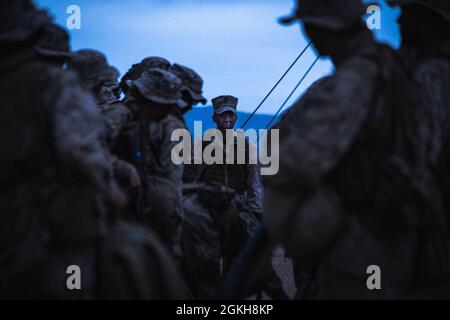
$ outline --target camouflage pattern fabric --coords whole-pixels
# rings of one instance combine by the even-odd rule
[[[171,158],[172,149],[178,144],[176,141],[171,141],[171,135],[174,130],[185,128],[185,125],[176,117],[172,115],[168,115],[159,122],[153,121],[148,122],[146,127],[149,137],[149,143],[152,147],[152,150],[158,151],[155,155],[158,167],[158,175],[171,181],[177,185],[177,189],[181,187],[181,181],[183,173],[183,165],[174,164]]]
[[[45,277],[32,279],[47,266],[54,244],[81,244],[94,241],[101,235],[103,220],[108,204],[105,200],[111,184],[111,169],[106,155],[99,142],[101,134],[96,128],[102,127],[94,102],[80,89],[75,75],[33,60],[32,54],[28,60],[20,60],[20,66],[16,64],[23,55],[16,55],[2,66],[17,66],[11,71],[1,72],[1,98],[5,105],[2,123],[3,136],[10,141],[9,148],[6,144],[1,152],[1,183],[3,191],[0,202],[2,217],[2,262],[1,283],[2,295],[21,296],[27,292],[34,297],[41,297],[44,293],[38,291],[47,285]],[[63,295],[55,286],[51,296]],[[88,297],[92,292],[85,291]],[[19,292],[13,288],[17,285]]]
[[[181,235],[184,260],[183,265],[183,270],[187,281],[194,296],[198,298],[213,298],[222,282],[221,274],[220,259],[222,257],[221,238],[220,232],[217,227],[208,210],[200,202],[197,195],[194,193],[183,198],[183,206],[185,218]]]
[[[438,288],[441,281],[446,281],[448,260],[446,234],[438,225],[444,222],[439,193],[424,164],[424,155],[419,145],[420,130],[414,109],[405,97],[410,90],[407,74],[399,68],[391,49],[368,42],[340,63],[333,76],[320,81],[306,93],[281,122],[280,173],[265,180],[267,190],[264,203],[266,221],[274,236],[282,242],[293,255],[305,262],[319,261],[315,277],[317,291],[309,296],[316,298],[383,298],[419,296],[424,293],[425,287]],[[377,292],[368,290],[364,285],[366,280],[365,270],[374,260],[383,270],[383,290]]]
[[[98,268],[103,271],[98,275],[98,289],[101,294],[99,298],[106,299],[141,299],[174,300],[187,299],[189,294],[178,272],[172,259],[160,241],[146,229],[121,223],[112,227],[106,237],[101,241],[98,260]]]

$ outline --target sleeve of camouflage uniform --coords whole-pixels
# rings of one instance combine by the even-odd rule
[[[260,166],[258,162],[257,152],[255,144],[249,143],[249,149],[251,162],[247,166],[247,207],[253,212],[258,215],[262,213],[262,201],[263,189],[260,172]],[[253,161],[256,161],[256,164],[253,164]]]
[[[97,128],[102,128],[102,123],[95,104],[90,95],[86,94],[77,84],[75,78],[65,74],[66,83],[61,83],[60,89],[61,91],[55,102],[54,124],[56,147],[59,151],[60,159],[65,165],[66,173],[72,175],[79,174],[79,181],[84,178],[89,182],[102,189],[105,187],[105,182],[110,174],[111,170],[108,160],[107,154],[101,145],[101,131]]]
[[[376,63],[363,57],[356,57],[343,63],[333,76],[322,79],[315,83],[296,104],[283,121],[280,131],[280,169],[278,174],[267,179],[274,183],[284,184],[293,181],[297,183],[320,180],[339,161],[348,149],[364,122],[369,112],[378,83],[378,69]]]
[[[177,184],[176,185],[181,187],[181,185],[183,174],[183,164],[179,165],[174,164],[172,160],[171,155],[172,149],[179,143],[176,141],[171,141],[171,136],[173,131],[179,129],[184,129],[185,127],[181,120],[174,116],[170,115],[163,119],[161,124],[163,132],[163,140],[160,148],[160,152],[159,161],[164,173],[165,177]]]

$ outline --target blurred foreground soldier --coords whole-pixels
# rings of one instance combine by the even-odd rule
[[[105,56],[101,53],[95,50],[83,49],[70,54],[69,69],[76,71],[84,88],[93,94],[97,101],[99,111],[105,123],[105,135],[109,148],[114,151],[119,136],[123,130],[125,130],[132,118],[131,111],[119,101],[120,94],[120,90],[118,82],[119,73],[116,68],[109,65]],[[139,194],[141,186],[139,176],[133,165],[116,156],[113,151],[111,158],[115,178],[123,189],[127,191],[132,203],[134,198]]]
[[[39,54],[44,58],[48,57],[47,63],[57,64],[62,66],[67,60],[68,56],[70,52],[70,46],[69,35],[67,31],[61,27],[57,25],[52,23],[44,26],[42,30],[35,46],[35,51]]]
[[[132,82],[139,79],[144,72],[153,69],[161,69],[166,71],[170,71],[171,63],[167,59],[160,57],[154,57],[153,56],[144,58],[141,62],[132,65],[132,66],[122,78],[120,82],[120,87],[125,94],[127,94],[129,88],[132,84]]]
[[[139,79],[133,82],[129,89],[126,101],[128,108],[132,110],[135,123],[134,128],[130,128],[130,135],[121,140],[120,152],[130,159],[138,170],[143,184],[141,218],[155,230],[166,244],[174,249],[178,244],[179,228],[182,214],[181,205],[181,180],[183,172],[183,165],[175,165],[170,155],[177,142],[171,140],[172,131],[183,128],[183,123],[173,115],[174,110],[186,106],[181,97],[181,80],[171,73],[161,69],[152,69],[143,73]]]
[[[421,117],[422,128],[426,134],[425,151],[428,156],[428,162],[435,170],[441,186],[446,204],[446,211],[449,212],[450,206],[448,202],[450,194],[450,78],[450,43],[449,39],[450,19],[450,1],[415,0],[396,0],[389,3],[395,5],[401,5],[402,12],[399,20],[402,38],[402,51],[414,52],[414,64],[411,68],[415,88],[414,93]],[[420,26],[416,21],[421,21]]]
[[[240,256],[243,246],[254,234],[259,224],[261,214],[262,188],[255,147],[242,135],[243,142],[240,146],[237,136],[231,135],[231,141],[222,142],[218,141],[204,142],[202,146],[203,150],[217,143],[218,148],[213,152],[223,152],[225,163],[227,153],[234,148],[234,157],[232,163],[189,165],[195,170],[193,179],[197,184],[186,186],[186,196],[184,200],[185,220],[182,240],[186,272],[195,293],[199,298],[209,298],[214,297],[221,285],[232,261]],[[225,139],[227,130],[233,131],[237,118],[236,111],[238,99],[232,96],[221,96],[212,100],[214,108],[213,119]],[[273,298],[282,299],[287,299],[282,287],[281,281],[276,275],[272,268],[268,268],[271,274],[267,283],[265,278],[259,290],[265,289]],[[245,152],[242,164],[238,163],[239,153]]]
[[[119,86],[117,79],[119,76],[119,72],[108,64],[106,56],[99,51],[88,49],[84,49],[73,52],[70,56],[68,68],[77,73],[84,88],[92,93],[95,97],[99,105],[107,103],[116,102],[119,98]],[[109,95],[107,89],[109,88],[110,90]]]
[[[1,1],[1,16],[0,43],[2,47],[1,83],[0,88],[4,116],[1,122],[2,135],[10,142],[1,149],[1,182],[2,190],[0,203],[2,216],[1,249],[0,296],[13,298],[64,297],[63,287],[58,291],[59,279],[54,279],[65,271],[52,270],[59,264],[51,260],[60,259],[70,264],[81,262],[80,257],[90,258],[94,256],[94,247],[88,245],[97,239],[103,227],[101,222],[106,203],[109,166],[98,142],[99,132],[95,129],[98,124],[95,107],[79,87],[74,76],[64,72],[55,64],[46,62],[51,58],[35,52],[35,39],[42,39],[43,27],[52,23],[45,12],[36,10],[30,1]],[[60,250],[78,248],[70,263]],[[86,283],[83,298],[93,297],[93,283]],[[93,275],[93,265],[83,263],[86,275]]]
[[[420,132],[417,117],[409,97],[411,90],[407,73],[398,64],[393,50],[376,42],[361,20],[365,10],[360,0],[336,1],[299,0],[295,16],[282,20],[287,23],[302,19],[306,32],[321,55],[329,55],[337,68],[334,74],[315,83],[296,104],[280,124],[280,170],[277,176],[267,177],[264,206],[267,225],[274,237],[280,241],[301,265],[313,265],[313,286],[305,293],[306,298],[421,298],[448,297],[449,271],[449,256],[448,240],[439,192],[424,163],[425,156],[418,145]],[[381,290],[368,290],[366,269],[373,264],[381,268]]]
[[[101,122],[94,101],[80,88],[77,77],[50,62],[35,51],[36,42],[43,27],[51,22],[46,12],[37,10],[29,0],[2,0],[0,4],[0,41],[2,60],[0,68],[0,94],[3,116],[0,122],[0,133],[7,141],[0,150],[0,213],[2,222],[0,226],[0,298],[61,299],[127,298],[182,298],[184,292],[175,272],[173,264],[156,240],[139,230],[107,219],[107,212],[121,207],[123,195],[112,188],[109,162],[100,143],[100,132]],[[66,283],[68,277],[67,270],[72,264],[81,268],[81,290],[68,290]]]

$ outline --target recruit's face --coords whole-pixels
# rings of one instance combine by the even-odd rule
[[[233,129],[237,120],[237,118],[236,114],[230,111],[229,111],[219,114],[214,114],[213,119],[216,124],[218,129],[223,130],[229,129]]]
[[[118,99],[112,87],[105,85],[103,85],[98,88],[97,95],[98,102],[101,104],[107,103]]]

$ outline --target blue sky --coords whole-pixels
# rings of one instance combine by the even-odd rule
[[[130,66],[147,56],[160,56],[195,69],[203,78],[205,95],[209,100],[221,94],[231,94],[240,98],[239,107],[242,111],[252,111],[305,46],[307,42],[299,23],[287,28],[276,23],[279,17],[290,13],[294,6],[294,0],[80,0],[36,0],[36,5],[48,9],[58,23],[65,26],[68,15],[65,11],[69,5],[78,5],[81,9],[81,30],[71,30],[72,49],[92,48],[105,52],[110,63],[115,66],[124,74]],[[275,112],[312,62],[315,57],[314,49],[309,49],[274,93],[258,112],[270,114]],[[383,0],[371,1],[371,3],[380,3],[382,10],[382,29],[376,32],[376,38],[395,47],[399,45],[399,33],[396,21],[399,9],[392,9],[385,5]],[[291,103],[314,81],[332,71],[332,64],[326,59],[321,59],[293,97]]]

